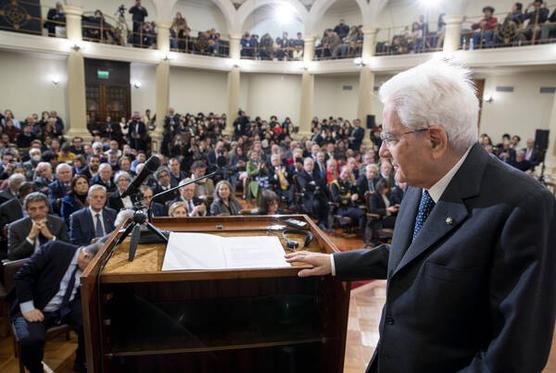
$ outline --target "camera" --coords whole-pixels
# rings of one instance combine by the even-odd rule
[[[123,4],[118,7],[117,12],[118,12],[120,16],[124,16],[125,14],[127,9],[126,8],[124,4]]]

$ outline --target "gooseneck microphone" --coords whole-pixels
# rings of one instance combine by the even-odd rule
[[[141,185],[149,175],[153,174],[161,165],[161,161],[158,157],[153,155],[147,160],[143,169],[142,170],[131,183],[124,193],[121,195],[121,199],[126,197],[135,194],[139,189]]]

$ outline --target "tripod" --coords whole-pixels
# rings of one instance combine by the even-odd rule
[[[168,238],[155,226],[147,220],[147,215],[144,210],[145,208],[143,205],[141,200],[134,203],[134,213],[132,219],[117,242],[117,245],[121,244],[131,233],[131,238],[130,240],[128,261],[133,261],[134,259],[141,234],[141,228],[145,227],[160,238],[165,242],[168,242]],[[137,198],[136,196],[132,196],[132,200]]]

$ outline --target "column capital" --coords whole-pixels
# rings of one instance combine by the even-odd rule
[[[77,17],[81,17],[83,14],[83,9],[81,6],[73,5],[63,5],[63,9],[66,15],[71,17],[72,16]]]
[[[303,39],[304,43],[314,43],[315,41],[315,37],[313,36],[305,36]]]
[[[451,25],[462,24],[464,20],[464,16],[460,15],[447,15],[444,17],[444,21],[447,25]]]
[[[166,21],[156,21],[156,28],[159,29],[164,28],[162,29],[167,29],[169,30],[171,26],[171,24]]]
[[[241,40],[242,36],[242,34],[235,33],[231,33],[229,35],[228,33],[231,42],[231,40]]]
[[[378,33],[379,29],[379,28],[367,26],[364,26],[362,30],[364,35],[375,35]]]

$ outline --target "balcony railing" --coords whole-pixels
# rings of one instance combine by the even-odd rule
[[[179,36],[170,35],[170,47],[171,51],[183,53],[202,55],[208,56],[225,57],[229,57],[229,41],[222,39],[209,37],[206,33],[197,31],[192,31],[193,34],[197,34],[197,37],[187,35]]]
[[[38,6],[33,3],[28,3],[24,1],[20,1],[18,6],[7,4],[0,12],[0,30],[37,35],[66,38],[66,22],[65,17],[53,17],[47,18],[48,12],[50,8],[45,6]]]
[[[259,46],[254,48],[250,47],[243,47],[241,50],[241,59],[261,60],[265,60],[270,61],[270,60],[279,61],[299,61],[303,59],[303,46],[297,47],[288,47],[284,48],[271,46]]]

